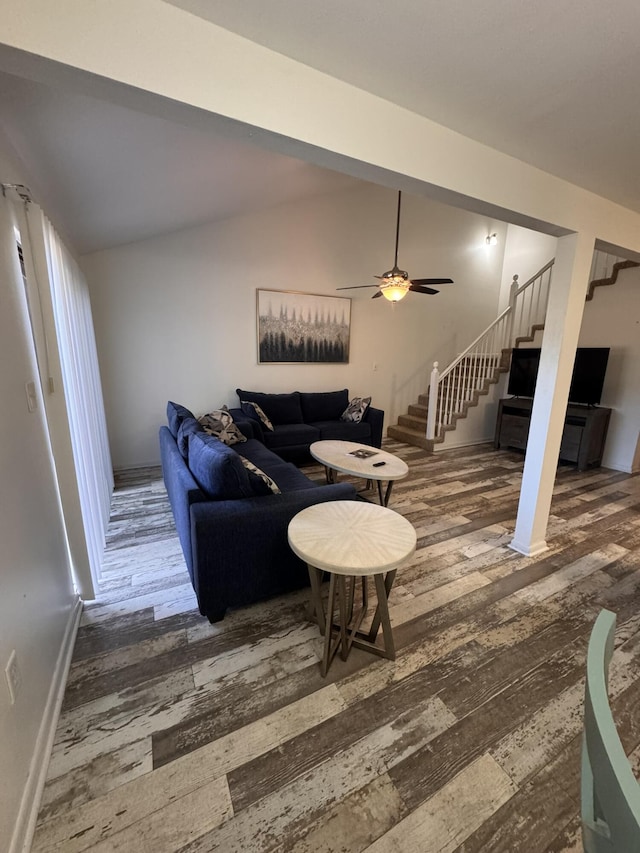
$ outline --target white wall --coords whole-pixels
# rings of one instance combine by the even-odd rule
[[[456,282],[435,296],[410,294],[396,306],[371,297],[375,290],[336,291],[336,287],[374,283],[373,275],[392,267],[395,231],[396,193],[365,183],[354,191],[322,196],[257,214],[194,228],[83,257],[81,261],[90,286],[112,454],[115,468],[158,462],[157,430],[165,420],[166,399],[174,399],[201,413],[224,404],[237,405],[236,388],[271,391],[349,389],[351,394],[372,394],[373,404],[386,410],[386,426],[426,389],[433,360],[445,363],[471,341],[495,315],[502,267],[505,225],[425,199],[403,194],[399,263],[413,277],[451,276]],[[256,292],[258,288],[301,291],[352,297],[351,351],[349,365],[258,365],[256,353]],[[487,233],[499,233],[500,245],[490,248],[484,243]]]
[[[500,297],[500,311],[508,306],[510,288],[514,275],[518,275],[518,281],[521,286],[538,272],[548,261],[555,257],[557,241],[555,237],[510,224],[507,229]]]
[[[640,419],[640,267],[621,271],[614,286],[595,288],[593,300],[586,303],[578,346],[611,347],[601,405],[613,408],[602,465],[623,471],[640,470],[639,437]]]
[[[28,413],[24,383],[38,379],[21,280],[15,283],[8,266],[15,272],[17,257],[11,239],[0,246],[0,393],[3,403],[0,419],[0,547],[0,670],[4,670],[12,649],[16,650],[23,683],[15,704],[11,706],[3,672],[0,681],[0,852],[9,850],[14,829],[17,843],[25,828],[38,769],[46,755],[46,725],[50,719],[55,677],[60,675],[59,661],[76,601],[71,579],[57,489],[40,396],[38,411]],[[21,168],[0,136],[0,179],[4,182],[26,182]]]

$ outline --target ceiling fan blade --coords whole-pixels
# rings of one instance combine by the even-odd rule
[[[374,299],[382,296],[383,295],[381,290],[378,290],[378,292],[372,296],[372,299]]]
[[[439,293],[439,291],[429,287],[419,286],[412,284],[409,288],[410,291],[414,292],[427,294],[434,295]]]
[[[415,279],[411,280],[412,284],[420,286],[432,285],[453,284],[453,280],[449,278],[424,278],[422,279]]]
[[[357,286],[346,287],[336,288],[336,290],[360,289],[365,288],[378,287],[378,285],[374,284],[371,285]]]

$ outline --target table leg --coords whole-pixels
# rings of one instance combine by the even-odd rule
[[[378,598],[378,606],[376,612],[379,616],[382,626],[386,656],[391,660],[395,660],[395,649],[388,608],[388,591],[382,574],[376,574],[375,581]]]
[[[346,577],[341,575],[338,579],[339,592],[338,591],[340,651],[342,660],[346,661],[347,659],[349,648],[347,636],[347,627],[351,617],[347,615],[349,607],[349,598],[346,587]]]
[[[333,484],[337,482],[337,472],[333,469],[325,465],[324,467],[326,480],[327,484]]]
[[[378,599],[378,602],[370,631],[366,634],[358,632],[351,640],[352,645],[388,659],[395,660],[395,650],[388,608],[388,597],[397,570],[392,570],[385,575],[377,573],[374,577]],[[384,643],[383,647],[376,645],[375,640],[380,626],[382,626]]]
[[[371,642],[375,642],[381,621],[379,605],[380,601],[380,597],[378,593],[378,606],[375,612],[370,629],[368,638]],[[387,601],[396,575],[396,569],[388,572],[384,581],[384,595],[385,601]],[[376,591],[378,592],[377,581],[376,579]],[[375,578],[382,577],[382,575],[376,575]]]
[[[392,490],[393,481],[388,481],[387,487],[383,497],[382,485],[382,481],[378,480],[377,482],[380,505],[387,507],[389,502]]]
[[[325,678],[332,659],[340,643],[340,634],[338,631],[338,636],[335,644],[332,649],[332,632],[333,615],[335,608],[337,587],[335,574],[331,573],[330,576],[328,605],[325,623],[326,627],[324,638],[323,658],[321,664],[321,676]]]
[[[311,598],[308,615],[309,620],[317,622],[321,635],[325,635],[325,629],[326,621],[322,599],[321,586],[322,571],[308,564],[308,571],[310,580],[311,592]]]

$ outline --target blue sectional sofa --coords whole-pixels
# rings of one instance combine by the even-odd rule
[[[167,410],[169,424],[160,428],[159,436],[164,480],[189,574],[197,597],[200,612],[212,622],[222,620],[228,607],[241,606],[306,585],[309,581],[306,566],[289,548],[287,534],[288,522],[303,508],[322,502],[357,498],[354,487],[346,483],[327,486],[315,484],[293,465],[285,461],[254,437],[252,426],[238,425],[248,441],[230,446],[205,433],[191,411],[169,402]],[[272,478],[281,493],[277,494],[242,462],[241,456]]]
[[[349,440],[380,448],[382,440],[384,412],[369,405],[360,422],[341,421],[341,416],[349,404],[349,393],[347,389],[331,392],[294,392],[283,394],[274,394],[236,389],[240,403],[257,403],[272,423],[274,430],[268,430],[246,405],[231,410],[235,422],[248,430],[253,430],[253,436],[284,459],[301,460],[308,456],[309,447],[314,441],[330,439]]]

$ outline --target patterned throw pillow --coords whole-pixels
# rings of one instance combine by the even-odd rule
[[[230,446],[238,443],[245,442],[247,439],[233,422],[232,416],[228,410],[227,406],[223,406],[220,410],[215,410],[207,414],[203,415],[198,419],[203,428],[204,432],[217,438],[225,444]]]
[[[274,427],[271,421],[260,406],[257,403],[248,401],[241,401],[241,406],[243,413],[260,421],[265,428],[270,431],[274,431]]]
[[[358,423],[362,420],[365,412],[371,401],[371,397],[354,397],[350,402],[346,410],[342,414],[340,419],[343,421]]]
[[[281,494],[281,491],[273,479],[249,460],[240,454],[238,454],[248,473],[250,482],[258,494]]]

